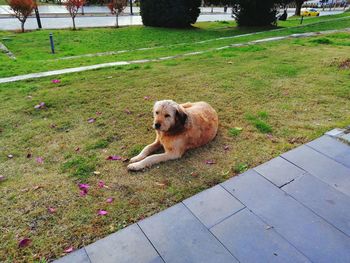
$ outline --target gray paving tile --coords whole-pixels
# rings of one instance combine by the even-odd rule
[[[343,129],[336,128],[332,130],[325,133],[325,135],[327,135],[333,137],[337,137],[343,134],[345,130]]]
[[[143,263],[163,263],[163,261],[152,246],[136,223],[113,234],[106,237],[86,247],[86,251],[92,263],[128,263],[132,262]]]
[[[90,263],[89,257],[88,257],[84,247],[67,255],[53,262],[56,263],[73,263],[71,262],[78,263]]]
[[[209,228],[218,223],[229,216],[244,208],[244,205],[241,203],[229,193],[225,189],[219,185],[217,185],[185,200],[183,202],[200,221],[208,228]]]
[[[350,146],[335,139],[328,136],[323,136],[311,142],[307,143],[308,146],[325,155],[337,161],[350,168]]]
[[[261,220],[246,208],[241,211],[231,216],[227,219],[213,227],[211,231],[235,256],[241,263],[260,262],[277,262],[286,263],[309,262],[309,260],[284,239],[272,228]]]
[[[306,172],[291,163],[280,157],[277,157],[265,163],[254,168],[255,172],[256,171],[267,179],[274,184],[279,187],[286,184],[290,182],[296,178],[303,175]]]
[[[338,262],[349,262],[350,254],[350,238],[305,207],[291,197],[254,171],[251,170],[238,177],[233,178],[221,184],[264,221],[268,224],[274,227],[274,229],[305,255],[312,261],[321,263]]]
[[[298,166],[303,169],[330,185],[334,187],[338,190],[350,196],[350,169],[339,163],[310,148],[310,147],[304,145],[297,148],[286,153],[281,155],[284,158]]]
[[[322,217],[327,221],[345,233],[350,237],[350,197],[336,190],[332,187],[311,175],[306,175],[297,179],[291,183],[281,188],[297,200],[314,211],[314,212]]]
[[[181,203],[153,216],[139,222],[141,228],[165,261],[165,262],[170,263],[176,262],[183,263],[204,263],[202,262],[211,263],[209,262],[215,263],[238,262],[229,252],[189,210]]]

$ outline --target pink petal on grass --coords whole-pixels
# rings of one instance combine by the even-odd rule
[[[103,181],[99,181],[98,186],[100,188],[101,188],[105,187],[105,183]]]
[[[225,152],[226,151],[230,149],[228,145],[225,145],[224,148]]]
[[[90,186],[87,184],[78,184],[80,190],[85,190],[89,189]]]
[[[34,106],[35,109],[41,109],[45,107],[45,104],[46,103],[43,102],[39,103],[40,104]]]
[[[114,200],[114,198],[112,197],[108,198],[107,198],[106,202],[108,203],[112,203]]]
[[[87,195],[88,191],[85,189],[80,191],[80,196],[84,196]]]
[[[71,246],[64,250],[65,253],[70,253],[74,251],[74,250],[73,246]]]
[[[206,160],[205,163],[209,165],[210,165],[217,163],[213,160]]]
[[[0,176],[0,182],[5,180],[7,178],[4,176]]]
[[[50,82],[55,83],[59,83],[62,82],[58,79],[54,79]]]
[[[111,155],[113,156],[109,156],[105,159],[108,160],[122,160],[122,157],[117,155]]]
[[[90,118],[86,121],[89,123],[93,123],[97,120],[94,118]]]
[[[109,213],[107,211],[103,210],[99,210],[98,213],[98,215],[106,215]]]
[[[144,96],[144,100],[149,100],[150,98],[150,96]]]
[[[37,157],[36,160],[37,163],[42,164],[43,164],[44,160],[42,157]]]
[[[56,208],[50,207],[48,207],[48,212],[52,214],[56,212]]]
[[[18,246],[22,248],[26,247],[32,242],[31,239],[27,238],[23,238],[25,239],[20,240]]]

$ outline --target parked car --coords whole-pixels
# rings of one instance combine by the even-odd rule
[[[305,8],[301,10],[301,16],[319,16],[320,14],[320,13],[317,9],[311,8]]]

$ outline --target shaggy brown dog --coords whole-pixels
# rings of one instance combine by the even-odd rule
[[[164,161],[180,158],[188,149],[199,147],[209,142],[216,136],[218,128],[218,117],[216,112],[210,105],[205,102],[187,103],[180,105],[171,100],[163,100],[155,103],[153,111],[154,119],[153,127],[156,129],[156,138],[155,142],[145,147],[140,154],[132,158],[127,168],[134,171],[141,170],[145,168]],[[165,153],[150,155],[152,153],[160,149],[163,146]]]

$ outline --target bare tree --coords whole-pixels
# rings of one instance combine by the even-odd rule
[[[124,10],[127,5],[128,0],[112,0],[108,5],[108,7],[111,11],[111,13],[116,15],[116,25],[117,29],[119,27],[118,20],[119,14]]]
[[[73,25],[73,30],[76,30],[75,19],[76,16],[78,12],[79,8],[83,6],[85,2],[85,0],[67,0],[65,3],[66,8],[69,12],[71,17],[72,17]]]
[[[36,2],[33,0],[7,0],[7,3],[13,11],[14,12],[14,16],[21,22],[21,28],[22,34],[24,31],[24,25],[28,17],[29,16],[30,16],[36,6]]]

